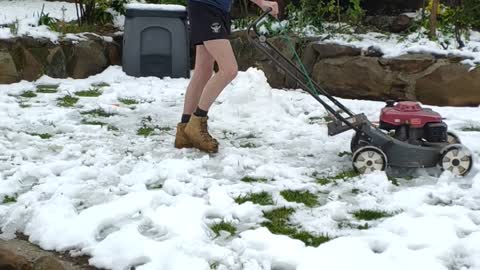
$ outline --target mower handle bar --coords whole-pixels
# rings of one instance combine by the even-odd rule
[[[257,27],[262,20],[273,10],[269,7],[252,23],[249,26],[247,30],[247,37],[252,41],[255,46],[263,52],[284,71],[299,83],[302,87],[305,90],[311,95],[320,103],[336,118],[352,128],[356,129],[346,118],[341,115],[334,109],[324,101],[320,99],[318,95],[311,91],[307,84],[303,81],[291,70],[292,68],[298,74],[304,74],[290,59],[288,59],[277,49],[259,33]],[[314,87],[331,101],[339,108],[350,116],[354,115],[351,111],[342,104],[321,87],[314,81],[312,80]],[[275,58],[271,53],[267,51],[265,47],[267,47],[274,51],[290,68],[290,69],[285,66],[282,62]],[[252,36],[252,31],[256,38],[262,37],[260,41],[263,44],[259,44]]]

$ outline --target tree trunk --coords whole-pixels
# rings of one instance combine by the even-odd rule
[[[429,37],[432,39],[436,39],[437,37],[436,33],[437,27],[437,14],[439,6],[439,0],[433,0],[432,7],[430,18],[430,28]]]

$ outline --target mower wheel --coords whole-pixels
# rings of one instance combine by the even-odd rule
[[[447,140],[448,144],[461,144],[461,140],[460,139],[455,133],[448,131],[447,134]]]
[[[370,173],[376,171],[384,171],[387,166],[387,158],[384,152],[380,148],[373,146],[365,146],[356,150],[353,155],[353,166],[356,172],[364,174]]]
[[[468,174],[471,169],[473,164],[473,160],[472,156],[470,152],[467,148],[460,144],[453,144],[445,147],[441,152],[442,154],[440,162],[439,161],[442,170],[447,170],[451,171],[455,175],[460,176],[464,176]]]

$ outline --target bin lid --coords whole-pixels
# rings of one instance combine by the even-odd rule
[[[136,3],[126,4],[126,12],[125,17],[164,17],[179,18],[183,18],[187,17],[187,12],[185,7],[181,5],[167,4],[148,4]]]

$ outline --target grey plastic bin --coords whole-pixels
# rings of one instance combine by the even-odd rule
[[[122,61],[123,69],[128,75],[140,77],[143,76],[169,77],[176,78],[189,78],[190,74],[190,55],[188,35],[187,11],[180,9],[165,9],[158,5],[128,5],[126,10],[123,46],[123,54]]]

